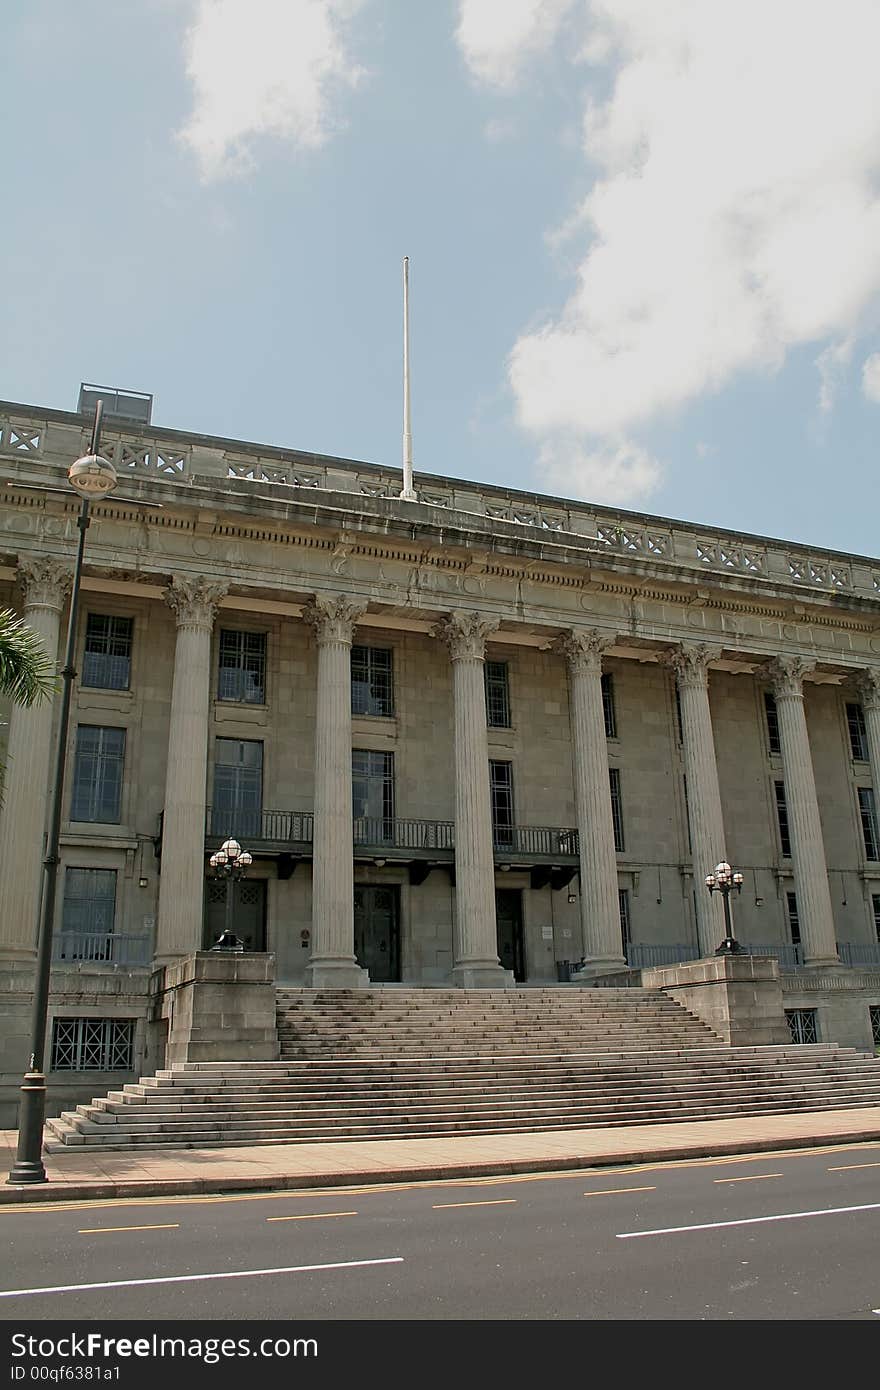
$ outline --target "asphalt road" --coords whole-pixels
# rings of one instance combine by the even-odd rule
[[[303,1192],[0,1208],[0,1319],[30,1324],[43,1320],[417,1320],[820,1320],[880,1318],[880,1144],[538,1176]]]

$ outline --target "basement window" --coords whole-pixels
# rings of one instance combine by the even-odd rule
[[[132,1071],[135,1019],[70,1018],[54,1018],[53,1023],[50,1071]]]
[[[817,1021],[817,1011],[813,1009],[797,1009],[795,1010],[786,1010],[785,1014],[789,1027],[792,1042],[800,1044],[810,1044],[818,1042]]]

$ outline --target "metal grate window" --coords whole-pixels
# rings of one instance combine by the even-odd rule
[[[131,618],[89,613],[87,619],[81,684],[85,687],[124,690],[129,688],[130,680],[133,623]]]
[[[880,856],[880,842],[878,842],[878,833],[875,797],[873,787],[859,787],[857,791],[866,857],[869,860],[877,860]]]
[[[511,727],[511,713],[509,683],[509,667],[507,662],[487,660],[484,664],[484,670],[487,719],[488,726],[506,728]]]
[[[614,843],[615,851],[619,853],[624,852],[625,842],[624,837],[620,769],[610,767],[609,772]]]
[[[786,908],[791,942],[795,945],[799,945],[801,941],[797,897],[795,891],[786,891]]]
[[[131,1071],[133,1065],[134,1019],[54,1018],[53,1023],[51,1060],[50,1067],[51,1071]]]
[[[774,783],[775,796],[780,842],[780,849],[782,857],[791,858],[791,846],[787,805],[784,782],[777,779]]]
[[[778,715],[775,697],[772,692],[764,691],[764,699],[769,753],[777,755],[781,753],[781,748],[778,719]]]
[[[867,761],[869,756],[868,751],[866,723],[863,708],[859,703],[846,703],[846,710],[847,723],[851,747],[852,759],[858,761]]]
[[[126,731],[120,728],[78,725],[74,764],[71,820],[96,823],[119,823],[121,816],[121,800],[125,750]]]
[[[616,713],[613,680],[611,674],[607,673],[601,676],[601,683],[605,732],[606,738],[613,739],[617,738]]]
[[[618,888],[619,910],[622,943],[625,956],[631,941],[631,925],[629,895],[629,890],[625,888]]]
[[[786,1010],[785,1014],[789,1027],[792,1042],[807,1044],[818,1042],[817,1023],[817,1014],[815,1009],[797,1009],[795,1010]]]
[[[880,1047],[880,1006],[874,1005],[869,1006],[869,1015],[873,1041],[876,1047]]]
[[[216,738],[212,816],[212,827],[215,833],[222,836],[255,837],[261,835],[262,811],[263,747],[262,741]]]
[[[219,649],[218,700],[254,704],[265,704],[266,633],[232,630],[221,630]]]
[[[489,764],[491,808],[494,844],[501,847],[513,845],[513,828],[515,823],[514,806],[514,794],[512,764],[506,761],[492,759]]]
[[[390,717],[394,715],[393,668],[393,650],[356,645],[351,649],[351,708],[353,714]]]

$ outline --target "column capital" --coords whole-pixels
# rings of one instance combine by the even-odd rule
[[[50,556],[35,556],[20,556],[17,571],[18,581],[23,594],[25,610],[36,608],[49,608],[60,612],[72,587],[73,572],[64,562]]]
[[[497,630],[498,623],[475,612],[464,610],[454,610],[446,617],[440,619],[431,631],[431,635],[444,642],[448,649],[452,661],[467,659],[476,659],[483,660],[485,656],[485,642],[488,636]]]
[[[767,663],[756,672],[770,679],[776,697],[787,696],[802,697],[803,692],[802,687],[804,677],[815,669],[815,663],[797,656],[778,656]]]
[[[351,646],[355,625],[366,610],[366,601],[356,597],[325,593],[315,593],[303,609],[302,618],[314,629],[319,647],[333,642]]]
[[[173,584],[164,592],[164,598],[176,615],[178,628],[186,626],[200,628],[211,633],[218,604],[228,591],[228,584],[223,581],[209,579],[203,576],[184,576],[174,576]]]
[[[880,711],[880,668],[874,667],[865,669],[857,674],[854,679],[854,684],[863,705],[866,710]]]
[[[602,675],[602,653],[615,644],[618,638],[617,633],[609,633],[594,629],[572,629],[562,634],[551,644],[549,649],[564,656],[571,674],[587,674]]]
[[[721,651],[721,647],[703,643],[692,644],[683,643],[661,654],[660,661],[674,671],[680,687],[708,688],[708,670],[710,662],[718,657]]]

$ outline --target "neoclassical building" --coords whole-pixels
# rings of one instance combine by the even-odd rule
[[[211,877],[209,855],[233,834],[255,861],[233,892],[233,928],[251,950],[274,952],[279,982],[304,985],[523,985],[613,977],[622,970],[711,955],[725,934],[722,904],[703,881],[722,857],[745,875],[734,905],[736,934],[750,951],[778,956],[794,1033],[869,1046],[880,1029],[880,560],[436,476],[416,476],[417,501],[401,500],[401,474],[391,468],[151,426],[110,412],[101,446],[120,474],[117,491],[94,507],[86,548],[65,787],[48,1062],[57,1096],[91,1095],[113,1080],[163,1063],[154,1002],[162,967],[215,941],[225,923],[227,885]],[[0,401],[0,604],[17,609],[60,656],[75,555],[77,497],[65,491],[67,467],[87,450],[91,421],[81,414]],[[5,711],[5,779],[0,834],[0,1082],[7,1123],[26,1057],[54,715],[49,704]]]

